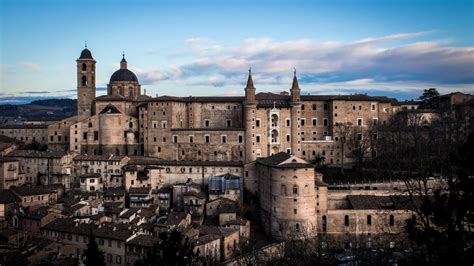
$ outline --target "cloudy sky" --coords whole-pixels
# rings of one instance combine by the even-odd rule
[[[248,68],[252,67],[256,90],[277,92],[289,89],[295,67],[303,93],[320,94],[337,94],[364,93],[409,99],[418,97],[423,89],[436,86],[441,92],[460,91],[474,93],[474,1],[401,0],[393,1],[336,0],[328,1],[174,1],[62,0],[0,0],[0,102],[15,102],[44,97],[76,97],[75,63],[86,41],[97,63],[97,79],[98,95],[103,94],[112,73],[119,67],[122,51],[124,51],[131,70],[135,72],[148,95],[242,95]]]

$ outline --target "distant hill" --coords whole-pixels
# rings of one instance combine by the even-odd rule
[[[3,123],[6,120],[59,120],[64,118],[73,116],[77,114],[77,99],[47,99],[45,100],[35,100],[28,104],[14,105],[10,104],[0,105],[0,118]]]

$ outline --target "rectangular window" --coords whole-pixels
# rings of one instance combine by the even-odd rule
[[[209,120],[205,120],[205,126],[207,129],[210,125],[210,121]]]
[[[227,127],[230,128],[232,125],[231,120],[229,119],[227,119],[226,122]]]
[[[190,135],[189,138],[189,143],[193,143],[194,137],[195,136]]]
[[[376,105],[377,104],[373,103],[371,105],[371,111],[376,111]]]
[[[301,126],[305,126],[305,119],[303,119],[305,118],[301,119]]]
[[[94,131],[94,140],[98,140],[99,139],[99,135],[98,131]]]
[[[227,138],[224,134],[224,136],[221,136],[222,143],[227,143]]]
[[[256,127],[260,127],[260,119],[257,119],[256,122]]]
[[[290,127],[290,119],[286,119],[286,126],[289,127]]]
[[[239,142],[239,143],[243,143],[243,136],[241,135],[238,136]]]
[[[260,143],[260,135],[257,135],[256,138],[256,142],[259,143]]]
[[[207,135],[205,137],[205,143],[210,143],[210,137],[211,136]]]
[[[315,118],[312,119],[312,124],[313,126],[317,126],[317,119]]]
[[[324,105],[324,110],[328,110],[328,104],[326,102]]]
[[[372,125],[374,125],[374,126],[378,124],[378,118],[372,118]]]
[[[177,135],[173,135],[173,143],[178,143],[178,136]]]
[[[290,142],[290,135],[286,135],[286,141],[289,142]]]
[[[362,126],[363,124],[363,119],[362,118],[358,118],[357,120],[357,124],[358,126]]]
[[[324,126],[328,126],[328,119],[326,118],[323,119],[323,124]]]
[[[83,140],[87,140],[87,132],[84,132],[83,135]]]

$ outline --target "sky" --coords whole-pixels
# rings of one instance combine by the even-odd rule
[[[474,93],[474,1],[403,0],[391,1],[378,0],[276,1],[183,1],[55,0],[0,0],[0,103],[21,103],[32,99],[61,97],[76,98],[76,61],[86,42],[96,62],[96,75],[97,95],[103,94],[113,72],[119,68],[119,63],[124,51],[130,69],[136,74],[147,95],[203,96],[243,95],[249,67],[253,68],[252,74],[257,92],[279,92],[289,90],[295,67],[303,94],[345,94],[366,93],[370,95],[384,95],[401,99],[415,99],[427,88],[435,87],[442,93],[457,91]]]

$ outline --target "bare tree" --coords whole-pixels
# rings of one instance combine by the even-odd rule
[[[341,151],[340,156],[340,170],[343,175],[344,173],[344,166],[345,148],[348,141],[350,137],[352,125],[352,123],[348,122],[344,122],[346,123],[336,123],[336,128],[337,140],[340,146]]]

